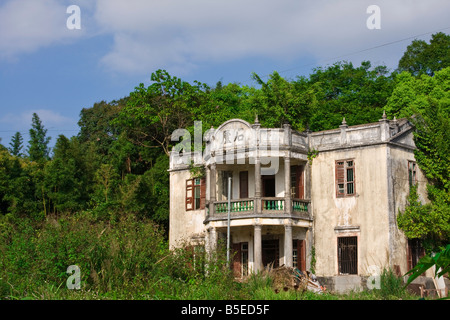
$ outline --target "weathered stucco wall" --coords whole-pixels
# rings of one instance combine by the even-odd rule
[[[185,211],[185,198],[186,180],[191,178],[191,173],[187,170],[178,170],[170,172],[170,214],[169,245],[171,248],[179,246],[184,244],[192,237],[204,235],[204,226],[203,222],[205,218],[205,210],[195,210]]]
[[[403,211],[407,203],[407,198],[409,194],[409,184],[408,161],[415,161],[413,150],[397,147],[390,147],[390,163],[392,170],[391,182],[392,188],[392,196],[390,199],[393,210],[393,214],[395,226],[392,230],[393,242],[391,265],[398,265],[402,274],[407,273],[407,240],[403,232],[398,229],[397,218],[399,211]],[[419,199],[424,203],[428,202],[426,186],[426,177],[417,165],[416,178],[418,185],[418,191]],[[427,271],[426,276],[432,276],[431,271]]]
[[[372,145],[374,146],[323,152],[319,152],[318,156],[313,160],[311,181],[314,225],[314,241],[316,256],[316,273],[320,276],[333,276],[338,274],[337,240],[338,236],[358,236],[358,275],[370,275],[368,267],[372,265],[387,266],[389,250],[388,217],[386,145]],[[356,195],[343,198],[337,198],[335,188],[335,160],[354,159],[355,163],[355,187]]]

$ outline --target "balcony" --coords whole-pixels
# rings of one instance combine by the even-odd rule
[[[286,199],[283,197],[264,197],[258,200],[262,202],[261,203],[259,211],[255,206],[256,199],[252,198],[234,200],[230,200],[230,207],[231,219],[249,217],[281,217],[279,218],[287,217],[311,220],[310,209],[310,200],[304,199],[291,199],[291,206],[290,210],[287,210],[286,205]],[[214,214],[209,214],[209,218],[218,219],[226,219],[228,212],[228,201],[214,201]]]

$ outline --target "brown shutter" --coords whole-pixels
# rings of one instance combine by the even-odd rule
[[[297,166],[296,181],[297,179],[297,188],[296,193],[299,199],[304,199],[304,176],[303,178],[304,171],[304,167],[302,166]]]
[[[241,171],[239,175],[239,183],[240,195],[240,199],[243,199],[248,198],[248,171]]]
[[[203,177],[200,182],[200,209],[204,209],[205,208],[206,198],[206,179],[207,178]]]
[[[297,252],[298,257],[297,262],[298,260],[298,267],[302,272],[306,272],[306,249],[305,240],[298,240],[299,242],[297,247],[298,249],[298,254]]]
[[[194,208],[194,196],[193,179],[188,179],[190,180],[186,180],[186,203],[185,201],[186,207],[186,211],[193,210]]]
[[[344,161],[336,161],[335,171],[336,183],[336,195],[337,197],[341,197],[345,195],[345,170]],[[343,185],[342,189],[339,188],[339,185]]]
[[[232,255],[233,253],[234,257],[233,255],[233,261],[232,266],[233,272],[235,277],[240,277],[241,275],[241,243],[235,243],[232,245],[233,247]]]

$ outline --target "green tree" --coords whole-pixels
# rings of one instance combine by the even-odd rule
[[[161,148],[166,155],[169,155],[171,147],[171,135],[173,131],[179,128],[186,128],[193,125],[193,121],[191,111],[197,107],[198,101],[201,96],[201,91],[205,86],[201,84],[192,85],[176,77],[169,75],[169,73],[163,70],[158,70],[151,75],[152,84],[146,88],[142,82],[131,94],[126,107],[121,110],[117,118],[112,122],[116,125],[126,128],[128,139],[137,145],[149,148]]]
[[[45,192],[49,199],[48,210],[53,213],[72,212],[84,208],[90,199],[90,192],[93,178],[89,176],[84,155],[76,137],[69,139],[63,135],[60,135],[55,145],[53,159],[46,163],[44,171],[44,182]]]
[[[316,131],[338,128],[344,118],[351,125],[374,122],[378,121],[383,112],[383,108],[393,89],[393,82],[385,66],[372,67],[371,62],[363,61],[360,67],[355,68],[352,63],[340,62],[326,68],[317,68],[306,80],[303,76],[297,80],[297,94],[301,96],[303,106],[298,117],[309,117],[307,121],[311,130]]]
[[[125,107],[128,97],[116,101],[116,100],[109,102],[103,101],[95,103],[91,108],[83,108],[80,114],[80,119],[78,122],[80,129],[78,136],[80,143],[93,146],[95,151],[94,152],[100,155],[103,159],[107,158],[110,146],[117,138],[120,132],[120,128],[112,124],[112,120],[116,118],[120,110]]]
[[[37,198],[36,182],[35,175],[36,177],[37,167],[36,163],[30,163],[29,160],[11,156],[6,149],[0,146],[0,212],[5,213],[12,213],[18,215],[25,215],[32,216],[39,215],[40,209],[40,204],[38,196]]]
[[[262,125],[268,127],[281,127],[286,122],[291,124],[294,129],[300,130],[304,130],[304,117],[302,116],[301,103],[301,95],[298,95],[294,88],[295,84],[281,77],[278,72],[273,72],[269,77],[269,79],[265,84],[256,73],[253,73],[253,78],[261,87],[262,104],[258,110],[259,120],[261,120]]]
[[[0,144],[0,213],[7,213],[8,207],[9,207],[9,203],[6,198],[8,192],[9,176],[10,172],[8,167],[10,162],[9,155],[6,149]]]
[[[22,136],[20,132],[16,132],[12,138],[10,144],[10,149],[9,149],[12,155],[20,157],[22,155],[21,151],[23,147],[23,140]]]
[[[450,36],[440,32],[439,33],[433,34],[429,44],[422,40],[414,40],[407,48],[398,65],[398,72],[406,71],[410,73],[414,76],[419,76],[423,74],[433,76],[438,71],[450,66]]]
[[[36,161],[40,162],[49,159],[49,151],[48,144],[51,138],[50,137],[46,137],[47,131],[44,127],[39,117],[36,113],[33,113],[32,120],[32,127],[29,131],[30,135],[28,154],[31,161]]]
[[[410,119],[415,126],[414,141],[417,148],[414,152],[416,161],[429,181],[427,187],[429,203],[423,204],[418,201],[413,187],[410,195],[409,204],[398,217],[399,226],[409,238],[421,238],[426,242],[430,251],[440,248],[450,241],[450,114],[450,67],[437,72],[433,78],[425,75],[407,84],[414,86],[427,88],[426,94],[417,95],[411,103],[411,107],[408,111],[415,115]]]
[[[430,103],[438,102],[442,104],[449,103],[450,97],[449,89],[450,85],[449,76],[449,72],[450,68],[446,68],[437,72],[432,77],[424,74],[418,77],[414,77],[410,73],[405,72],[395,75],[395,88],[394,88],[391,96],[387,99],[386,110],[387,115],[391,117],[410,117],[415,114],[424,112],[428,109],[430,109]]]

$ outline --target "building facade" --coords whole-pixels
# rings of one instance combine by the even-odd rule
[[[170,219],[169,240],[171,248],[185,245],[204,246],[207,251],[214,251],[220,239],[226,240],[230,229],[230,246],[235,253],[231,266],[237,276],[245,276],[251,272],[257,272],[268,266],[293,266],[303,271],[311,270],[331,288],[342,289],[364,287],[368,277],[375,275],[385,268],[390,268],[403,275],[417,260],[422,253],[420,245],[407,239],[398,228],[396,218],[399,210],[404,210],[410,186],[419,182],[419,196],[426,202],[426,187],[425,178],[415,163],[412,126],[406,119],[388,120],[384,114],[378,123],[349,126],[344,121],[338,129],[316,132],[296,132],[287,123],[281,128],[262,128],[257,120],[252,124],[237,118],[227,121],[217,128],[208,130],[203,139],[206,146],[203,152],[173,151],[170,158]]]

